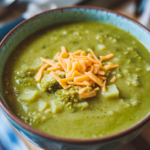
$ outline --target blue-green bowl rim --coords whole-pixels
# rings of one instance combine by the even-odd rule
[[[61,137],[49,134],[41,131],[29,125],[24,122],[13,113],[4,103],[0,97],[0,106],[9,117],[23,128],[41,137],[55,141],[60,142],[69,143],[82,144],[86,144],[86,145],[94,143],[106,142],[120,138],[127,135],[148,123],[150,120],[150,114],[149,114],[146,116],[140,121],[133,126],[125,130],[118,133],[116,133],[112,135],[102,137],[92,138],[79,139],[75,138],[69,138]],[[63,11],[65,9],[75,9],[73,8],[80,9],[80,8],[87,9],[91,9],[104,11],[112,13],[127,19],[136,24],[141,28],[150,34],[150,31],[145,27],[141,24],[125,15],[119,13],[105,8],[90,6],[75,6],[71,7],[61,7],[56,9],[50,10],[45,11],[30,18],[22,22],[12,29],[4,38],[1,42],[0,45],[0,50],[7,41],[8,38],[19,28],[25,23],[38,16],[42,15],[42,14],[56,11],[61,10]]]

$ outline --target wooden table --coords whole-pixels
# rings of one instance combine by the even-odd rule
[[[150,124],[138,137],[125,146],[119,149],[120,150],[150,150]],[[119,12],[128,16],[132,18],[133,19],[137,20],[139,18],[136,18],[133,14],[135,8],[134,1],[132,0],[131,1],[124,4],[123,5],[113,9],[118,12]],[[12,19],[19,17],[24,10],[25,8],[25,6],[23,6],[21,10],[21,8],[16,10],[12,11],[9,17],[0,19],[0,25],[2,25],[6,23],[6,22],[11,20]],[[30,150],[41,150],[43,149],[39,148],[28,141],[18,133],[19,135],[27,145],[28,146]]]

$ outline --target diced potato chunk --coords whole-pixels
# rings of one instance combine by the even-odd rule
[[[47,109],[43,112],[47,113],[51,113],[52,112],[50,108]]]
[[[130,101],[132,106],[136,107],[138,104],[138,100],[134,99],[131,99]]]
[[[23,108],[26,113],[28,111],[28,107],[26,105],[22,105]]]
[[[39,93],[35,90],[27,90],[25,91],[21,94],[19,95],[18,99],[21,101],[27,102],[31,102],[37,100],[39,95]]]
[[[39,111],[43,111],[50,106],[49,105],[49,104],[41,100],[38,102],[39,106]]]
[[[109,115],[113,115],[115,113],[112,111],[108,111],[107,114]]]
[[[77,104],[77,107],[82,109],[80,110],[83,110],[89,107],[89,104],[86,102],[81,102]]]
[[[101,44],[99,44],[97,48],[100,50],[106,50],[107,48],[105,45]]]
[[[107,91],[103,93],[104,97],[108,99],[111,98],[119,98],[119,91],[116,86],[117,85],[113,84],[108,86],[107,87]]]
[[[61,103],[54,101],[51,102],[51,107],[52,113],[56,113],[54,114],[61,112],[63,109],[63,105]]]
[[[147,65],[146,68],[147,71],[150,71],[150,66]]]

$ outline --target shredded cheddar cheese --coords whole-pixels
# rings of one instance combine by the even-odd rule
[[[92,80],[96,83],[101,87],[103,87],[103,81],[101,80],[92,73],[90,72],[85,72],[86,75]]]
[[[81,88],[78,93],[80,94],[84,93],[89,90],[90,90],[90,87],[83,87],[85,88]]]
[[[50,74],[57,80],[64,89],[68,89],[70,86],[67,85],[66,82],[62,81],[60,77],[54,72],[52,71]]]
[[[96,94],[95,90],[89,92],[85,93],[87,92],[81,94],[81,97],[84,98],[88,98],[96,96]]]
[[[105,56],[100,56],[100,60],[103,61],[110,59],[115,56],[113,55],[115,54],[109,54]]]
[[[89,50],[91,54],[97,62],[101,65],[102,65],[100,61],[91,49],[87,49]]]
[[[48,70],[46,71],[55,71],[59,69],[56,67],[50,67],[46,69]]]
[[[68,53],[67,52],[66,47],[62,46],[61,47],[62,54],[64,52]]]
[[[56,65],[54,61],[46,59],[42,57],[40,59],[47,64],[53,67],[56,67]]]
[[[103,87],[102,88],[103,92],[106,92],[106,79],[103,83]]]
[[[38,72],[35,76],[35,80],[38,82],[42,79],[43,73],[43,72],[48,66],[48,64],[43,65],[41,68],[40,68]]]
[[[73,85],[86,86],[90,86],[91,85],[90,82],[86,81],[82,81],[84,82],[69,82],[67,83]]]
[[[74,77],[74,81],[77,82],[81,82],[87,80],[85,81],[89,81],[89,77],[86,75],[82,75],[84,76]]]
[[[112,83],[114,83],[116,80],[117,79],[116,76],[113,76],[111,80],[109,81]]]
[[[82,51],[83,50],[79,50],[73,53],[75,55],[80,55]]]
[[[114,64],[109,62],[107,66],[106,64],[104,67],[106,71],[108,70],[117,68],[119,65]]]
[[[99,70],[98,73],[100,75],[105,75],[105,71]]]
[[[75,71],[74,71],[72,75],[72,77],[82,76],[84,74],[79,73],[81,72]]]
[[[114,57],[114,54],[109,54],[105,56],[101,56],[97,57],[94,52],[90,49],[88,49],[89,53],[87,54],[83,51],[82,50],[78,50],[72,53],[68,53],[66,47],[62,46],[61,48],[61,52],[59,52],[55,55],[54,60],[57,60],[57,62],[54,61],[49,59],[46,59],[42,57],[40,58],[43,63],[45,63],[45,65],[41,66],[41,67],[38,72],[35,76],[35,79],[38,83],[42,78],[45,70],[49,72],[52,77],[55,78],[64,89],[68,89],[72,86],[78,86],[80,87],[78,92],[81,97],[84,98],[89,98],[95,96],[96,96],[96,92],[102,89],[103,92],[106,92],[106,85],[107,79],[105,75],[108,70],[114,69],[118,67],[119,65],[109,62],[105,64],[107,65],[103,65],[103,61],[107,60],[107,61],[113,57]],[[60,78],[56,73],[57,70],[64,71],[65,73],[65,78]],[[115,76],[109,81],[112,83],[116,81],[116,76]]]
[[[66,64],[62,57],[60,56],[59,55],[58,60],[62,68],[66,71]]]

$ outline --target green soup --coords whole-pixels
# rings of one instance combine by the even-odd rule
[[[96,22],[76,22],[70,23],[48,27],[33,34],[20,43],[15,49],[9,58],[5,67],[4,74],[4,90],[8,105],[16,115],[28,124],[42,131],[52,134],[64,137],[77,138],[84,138],[99,137],[113,134],[126,129],[134,125],[150,112],[150,99],[149,101],[150,94],[149,90],[150,86],[150,55],[148,51],[135,37],[124,31],[113,26]],[[80,49],[88,53],[87,49],[91,48],[97,56],[112,53],[116,56],[109,60],[111,62],[119,65],[119,67],[107,73],[107,79],[106,88],[115,89],[111,85],[116,86],[120,96],[112,96],[108,97],[104,95],[99,91],[95,97],[85,100],[89,106],[82,109],[74,109],[71,102],[77,103],[77,102],[74,96],[70,97],[61,105],[60,99],[65,97],[66,91],[62,92],[61,87],[57,92],[57,85],[50,88],[49,91],[40,89],[45,87],[45,83],[36,82],[34,77],[38,70],[36,67],[42,64],[40,57],[51,59],[59,52],[62,45],[66,47],[69,52],[73,52]],[[55,113],[52,113],[51,108],[51,101],[60,102]],[[29,100],[20,100],[26,98],[26,95],[22,94],[25,90],[32,91]],[[114,84],[110,83],[110,79],[115,75],[117,79]],[[73,90],[68,94],[74,95]],[[46,72],[43,76],[47,76]]]

